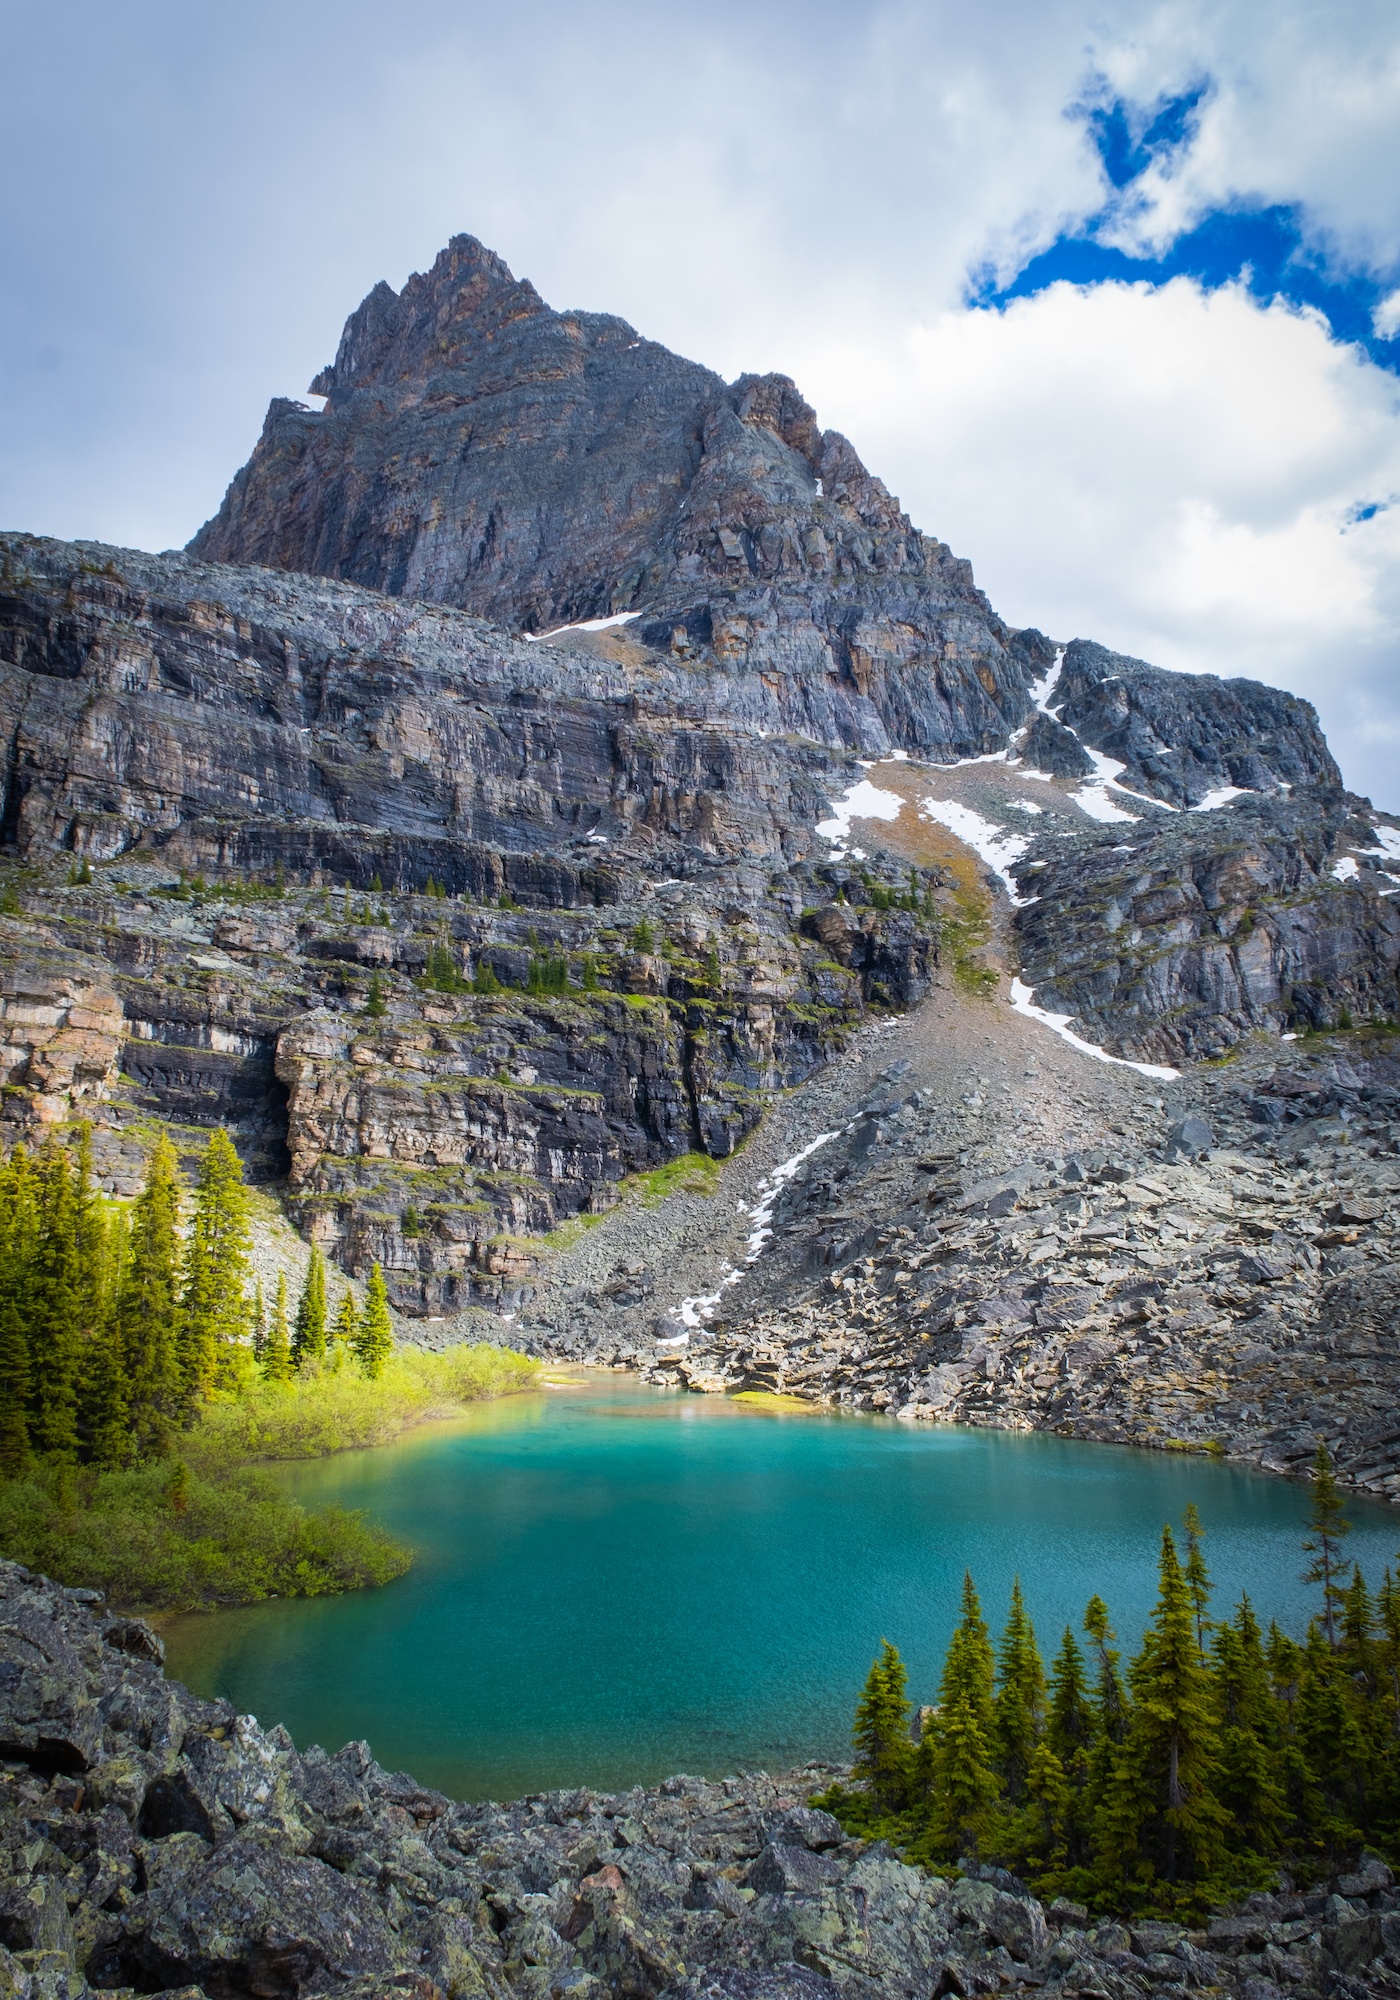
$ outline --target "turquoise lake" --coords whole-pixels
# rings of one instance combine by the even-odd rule
[[[419,1552],[415,1569],[388,1588],[332,1599],[279,1602],[174,1621],[167,1631],[170,1671],[205,1694],[221,1694],[307,1745],[367,1737],[378,1759],[462,1798],[505,1797],[576,1783],[616,1789],[683,1770],[710,1775],[846,1755],[854,1701],[879,1641],[888,1636],[905,1654],[913,1699],[931,1700],[967,1567],[998,1630],[1018,1572],[1046,1657],[1094,1590],[1106,1598],[1125,1652],[1136,1644],[1152,1605],[1160,1530],[1194,1499],[1203,1517],[1219,1607],[1247,1588],[1258,1612],[1300,1634],[1316,1595],[1299,1581],[1306,1489],[1211,1461],[1037,1436],[758,1409],[606,1379],[493,1403],[389,1447],[289,1469],[286,1481],[302,1499],[366,1508]],[[1376,1579],[1400,1543],[1400,1519],[1383,1505],[1355,1503],[1349,1550]]]

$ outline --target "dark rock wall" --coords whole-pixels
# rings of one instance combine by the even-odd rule
[[[1354,800],[1337,795],[1237,800],[1229,810],[1146,821],[1046,844],[1035,851],[1045,864],[1023,878],[1037,898],[1014,915],[1024,977],[1045,1007],[1077,1015],[1085,1031],[1133,1054],[1171,1061],[1214,1056],[1254,1029],[1297,1030],[1400,1014],[1400,915],[1382,877],[1342,882],[1332,873],[1332,857],[1346,838],[1374,839],[1369,823],[1359,832]]]

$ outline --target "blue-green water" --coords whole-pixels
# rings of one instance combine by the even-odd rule
[[[169,1632],[171,1672],[291,1731],[300,1744],[367,1737],[380,1761],[463,1797],[506,1796],[578,1782],[615,1788],[682,1770],[714,1774],[845,1754],[854,1699],[882,1636],[903,1650],[915,1699],[930,1700],[967,1566],[997,1626],[1018,1571],[1046,1653],[1095,1590],[1107,1599],[1125,1649],[1135,1644],[1153,1602],[1160,1527],[1196,1500],[1222,1600],[1247,1588],[1259,1612],[1301,1632],[1315,1595],[1298,1581],[1306,1490],[1209,1461],[1035,1436],[751,1410],[723,1401],[604,1382],[510,1399],[382,1450],[343,1455],[287,1474],[301,1498],[367,1508],[419,1551],[415,1569],[387,1589],[310,1602],[286,1601],[178,1621]],[[1400,1542],[1400,1520],[1382,1505],[1356,1505],[1350,1549],[1377,1578]]]

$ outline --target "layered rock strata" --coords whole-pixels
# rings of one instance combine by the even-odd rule
[[[330,1992],[356,2000],[629,1995],[639,2000],[889,2000],[938,1993],[1050,1991],[1118,2000],[1189,1988],[1265,2000],[1282,1991],[1348,2000],[1400,1991],[1400,1896],[1378,1860],[1309,1894],[1260,1894],[1196,1932],[1173,1924],[1096,1921],[1069,1902],[1045,1908],[1002,1870],[974,1870],[955,1884],[902,1864],[886,1846],[851,1839],[808,1799],[835,1774],[817,1766],[782,1777],[678,1778],[613,1797],[580,1788],[502,1805],[462,1804],[380,1768],[365,1743],[299,1752],[287,1734],[163,1679],[161,1640],[140,1620],[107,1613],[100,1599],[0,1564],[0,1975],[15,2000],[84,2000],[89,1992],[181,1993],[188,2000],[287,2000]]]

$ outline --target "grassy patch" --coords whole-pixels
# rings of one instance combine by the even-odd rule
[[[400,1347],[391,1356],[378,1380],[371,1381],[338,1356],[320,1370],[285,1385],[258,1383],[246,1396],[223,1398],[209,1404],[183,1446],[191,1466],[213,1471],[255,1461],[308,1459],[388,1442],[415,1423],[477,1401],[531,1387],[538,1378],[540,1364],[507,1350],[483,1344],[453,1347],[440,1354]]]
[[[623,1186],[639,1196],[644,1207],[655,1207],[672,1195],[683,1192],[712,1196],[717,1191],[719,1179],[719,1163],[706,1154],[690,1152],[650,1172],[631,1177]]]

